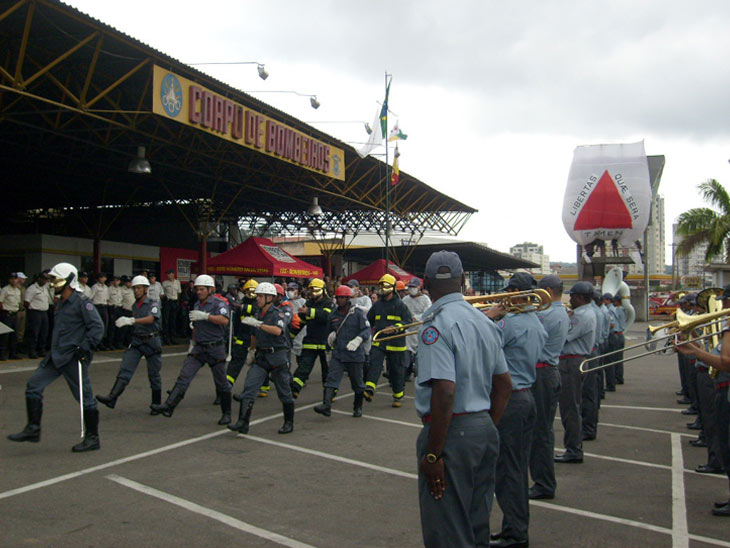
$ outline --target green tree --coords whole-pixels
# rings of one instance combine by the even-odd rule
[[[686,255],[703,243],[708,243],[705,259],[709,263],[712,259],[720,258],[724,261],[730,257],[730,196],[725,188],[715,179],[708,179],[697,187],[704,200],[714,208],[695,208],[682,213],[678,219],[677,234],[684,237],[677,249],[678,255]]]

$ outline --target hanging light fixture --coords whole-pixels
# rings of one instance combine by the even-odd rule
[[[150,162],[146,159],[145,154],[145,146],[137,146],[137,157],[131,160],[128,167],[128,172],[138,174],[151,174],[151,167]]]
[[[307,210],[307,215],[314,217],[322,216],[323,212],[321,207],[318,203],[318,197],[312,197],[312,202]]]
[[[264,64],[258,64],[257,68],[259,77],[263,80],[265,80],[268,78],[269,74],[265,69]]]
[[[365,122],[364,125],[365,130],[368,135],[371,135],[372,133],[372,129],[369,123]]]
[[[217,62],[195,63],[187,63],[191,66],[218,65],[235,65],[252,64],[256,64],[259,77],[263,80],[266,80],[270,74],[265,70],[264,64],[254,61],[246,61],[244,62]]]
[[[317,109],[320,107],[320,103],[317,99],[316,95],[314,95],[310,97],[310,103],[313,109]]]

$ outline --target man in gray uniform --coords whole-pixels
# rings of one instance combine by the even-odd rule
[[[40,439],[40,426],[43,404],[43,393],[46,387],[62,375],[65,379],[74,398],[79,402],[79,375],[83,394],[83,418],[85,426],[85,436],[83,441],[73,446],[72,451],[82,452],[100,449],[98,430],[99,412],[94,398],[89,375],[89,369],[95,347],[100,343],[104,334],[104,325],[93,303],[79,291],[77,268],[67,263],[58,263],[50,272],[56,294],[60,297],[56,307],[51,350],[49,354],[43,359],[29,380],[25,391],[28,422],[24,430],[16,434],[9,435],[8,439],[18,442],[27,441],[37,443]]]
[[[495,491],[497,501],[503,513],[501,532],[492,536],[493,542],[489,545],[502,548],[508,547],[527,546],[529,542],[529,486],[528,481],[529,455],[536,416],[536,406],[531,390],[536,378],[536,365],[547,339],[548,335],[536,313],[527,309],[520,314],[510,313],[495,323],[502,335],[502,346],[512,383],[512,392],[498,427],[500,442]],[[528,272],[516,272],[504,289],[509,292],[527,291],[536,288],[536,279]],[[489,308],[486,314],[494,320],[505,312],[501,306]]]
[[[561,378],[561,390],[559,400],[559,406],[564,432],[565,453],[554,458],[555,463],[583,463],[581,411],[583,377],[579,369],[581,361],[590,357],[595,337],[596,317],[590,308],[590,304],[593,294],[593,287],[589,282],[579,281],[570,289],[570,302],[572,309],[569,330],[560,357],[558,367]]]
[[[262,282],[255,288],[258,310],[256,317],[246,316],[241,321],[255,330],[251,337],[251,358],[247,358],[247,365],[251,366],[246,376],[243,390],[240,397],[241,404],[238,421],[227,428],[243,434],[248,434],[250,418],[256,397],[263,382],[270,376],[273,381],[283,408],[284,423],[278,432],[282,434],[292,433],[295,407],[290,384],[293,379],[289,370],[288,354],[290,347],[289,336],[286,330],[287,324],[284,313],[273,304],[278,292],[272,283]]]
[[[560,375],[558,368],[559,356],[566,339],[570,323],[567,312],[562,303],[563,283],[557,275],[547,275],[540,280],[538,287],[549,292],[552,299],[551,307],[538,313],[548,336],[537,363],[536,370],[536,380],[531,389],[536,405],[536,419],[530,454],[530,474],[534,483],[529,492],[530,499],[553,499],[555,495],[556,483],[553,458],[554,454],[554,423],[560,391]]]
[[[194,285],[198,299],[189,315],[189,320],[194,323],[193,334],[188,355],[184,362],[175,384],[164,404],[151,404],[150,408],[166,417],[171,417],[175,408],[183,398],[187,389],[200,368],[207,363],[211,367],[217,393],[219,397],[222,414],[218,424],[222,425],[229,424],[231,420],[231,386],[226,377],[226,327],[229,323],[229,310],[226,302],[214,296],[215,282],[211,276],[203,274],[196,278]],[[160,303],[148,295],[151,300],[159,307]]]
[[[353,417],[361,417],[365,386],[363,379],[363,366],[366,355],[363,348],[363,342],[369,340],[371,335],[370,325],[364,311],[351,303],[352,290],[346,285],[340,285],[335,292],[336,309],[331,313],[328,319],[328,328],[330,332],[327,339],[328,345],[333,349],[327,378],[324,387],[323,403],[315,407],[313,411],[326,416],[331,416],[331,406],[333,397],[338,389],[345,370],[347,371],[354,394]]]
[[[616,320],[616,326],[614,332],[616,349],[621,351],[624,347],[625,341],[624,331],[626,327],[626,314],[622,304],[621,296],[615,295],[614,298],[614,316]],[[622,361],[614,366],[615,372],[615,381],[617,385],[624,385],[624,368],[623,361]],[[623,352],[622,352],[616,356],[616,360],[623,360]]]
[[[511,383],[496,326],[471,305],[465,302],[460,292],[464,279],[461,261],[456,253],[440,251],[431,255],[425,266],[425,285],[435,302],[424,314],[425,322],[419,332],[419,368],[415,390],[415,407],[424,425],[417,442],[419,504],[424,545],[428,548],[487,546],[489,542],[489,518],[495,483],[495,468],[499,447],[498,435],[494,425],[499,422],[510,394]]]
[[[591,371],[584,375],[582,391],[581,409],[582,441],[596,440],[600,401],[600,389],[602,385],[602,372],[598,371]],[[592,357],[600,355],[604,347],[603,331],[604,327],[604,316],[598,304],[601,298],[600,294],[595,288],[589,306],[596,318],[596,328],[594,332],[594,340],[591,353]]]
[[[124,353],[118,375],[109,395],[105,396],[96,395],[96,399],[111,409],[115,407],[117,399],[131,380],[142,357],[146,357],[148,373],[148,377],[152,394],[151,403],[160,405],[161,401],[161,379],[160,374],[162,363],[161,357],[162,347],[160,336],[161,324],[161,312],[159,304],[153,301],[147,297],[148,280],[142,276],[136,276],[132,281],[132,286],[135,293],[136,299],[132,317],[120,316],[115,322],[117,328],[132,327],[133,331],[131,344]],[[156,411],[152,410],[149,414],[158,415]]]

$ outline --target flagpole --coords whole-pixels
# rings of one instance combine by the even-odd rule
[[[388,135],[388,107],[387,103],[388,99],[388,74],[386,69],[385,74],[386,109],[385,107],[385,130],[383,136],[385,140],[385,175],[386,197],[385,228],[385,274],[389,274],[389,248],[390,226],[390,190],[389,167],[389,158]]]

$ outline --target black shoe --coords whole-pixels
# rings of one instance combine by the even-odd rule
[[[703,439],[699,438],[694,440],[690,440],[689,444],[695,447],[708,447],[708,446],[707,442]]]
[[[681,414],[686,415],[698,415],[698,409],[688,408],[681,411]]]
[[[578,457],[572,456],[565,454],[554,457],[554,462],[559,463],[583,463],[583,457]]]
[[[555,498],[555,494],[542,493],[531,487],[528,494],[530,500],[551,500]]]
[[[730,500],[725,500],[727,501],[723,501],[715,502],[713,504],[714,508],[721,508],[729,504],[730,504]]]
[[[700,430],[702,429],[702,425],[695,422],[693,423],[687,423],[687,429],[694,430]]]
[[[677,399],[677,403],[683,405],[692,403],[692,401],[689,397],[685,396],[681,397],[683,398]]]
[[[595,435],[590,436],[592,435],[583,434],[582,439],[582,441],[593,441],[597,438],[596,437]]]
[[[529,541],[526,540],[522,541],[513,541],[508,539],[500,538],[496,540],[490,541],[489,548],[525,548],[529,547]]]
[[[729,517],[730,517],[730,503],[729,503],[724,506],[717,508],[713,508],[712,511],[712,515],[716,516]]]
[[[167,418],[171,417],[175,408],[183,398],[187,389],[187,388],[180,384],[175,384],[173,388],[169,393],[169,395],[165,403],[161,405],[157,404],[151,404],[150,406],[151,410],[160,413]]]
[[[318,405],[314,407],[314,411],[317,413],[327,417],[331,416],[331,404],[334,394],[334,389],[325,387],[323,397],[323,403]]]
[[[19,442],[39,442],[41,427],[40,427],[43,405],[42,400],[35,398],[30,398],[26,397],[27,424],[21,432],[8,435],[8,440]]]
[[[618,385],[623,385],[625,384],[623,380],[617,380],[616,383]]]
[[[161,401],[161,389],[153,389],[151,392],[151,405],[160,405]],[[155,416],[161,414],[157,411],[151,408],[150,415]]]
[[[219,397],[222,415],[218,423],[220,425],[227,425],[231,423],[231,392],[223,392],[219,391],[218,394]]]
[[[681,390],[674,393],[678,396],[682,396],[686,397],[687,395],[684,391]]]
[[[114,409],[118,398],[122,393],[126,387],[126,383],[118,378],[117,378],[108,396],[103,396],[97,395],[96,398],[99,402],[112,409]]]
[[[279,434],[287,434],[293,432],[293,427],[294,409],[295,411],[294,403],[284,403],[283,406],[284,422],[282,426],[278,431]]]
[[[356,393],[354,397],[353,412],[352,417],[357,418],[362,417],[362,406],[364,397],[363,393]]]
[[[709,474],[723,474],[723,469],[719,467],[715,467],[708,464],[704,464],[696,467],[694,471],[698,473]]]
[[[72,452],[86,452],[100,449],[100,442],[98,432],[99,413],[98,409],[90,409],[84,408],[83,413],[85,428],[85,435],[82,441],[72,447]]]
[[[248,434],[249,428],[249,423],[252,410],[254,404],[251,400],[248,405],[244,410],[243,404],[241,404],[238,421],[235,424],[226,426],[229,429],[238,432],[242,434]]]
[[[616,392],[616,388],[615,387],[609,388],[607,386],[606,391],[607,392]]]

